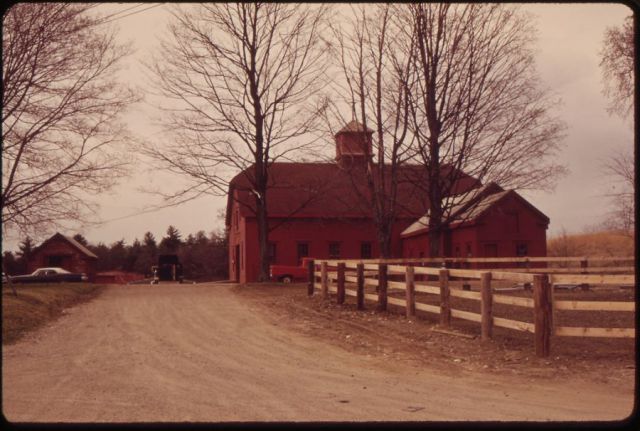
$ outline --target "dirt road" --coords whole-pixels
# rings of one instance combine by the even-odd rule
[[[232,292],[229,285],[112,286],[92,302],[71,309],[59,320],[15,344],[3,348],[2,412],[9,421],[51,422],[314,421],[553,420],[620,420],[631,413],[633,405],[633,384],[623,387],[610,387],[579,380],[533,382],[508,376],[467,373],[447,375],[425,368],[420,369],[351,353],[338,347],[268,322],[247,303]]]

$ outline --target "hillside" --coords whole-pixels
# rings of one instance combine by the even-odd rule
[[[599,232],[579,234],[563,234],[547,239],[547,252],[548,256],[634,256],[634,236],[614,231]]]

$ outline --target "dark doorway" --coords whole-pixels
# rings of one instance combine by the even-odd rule
[[[62,267],[64,263],[65,259],[66,256],[60,255],[51,255],[49,256],[48,257],[48,266],[53,267]]]
[[[309,256],[309,244],[306,242],[299,242],[297,245],[297,249],[298,265],[302,265],[302,259]]]
[[[158,255],[158,277],[160,281],[177,281],[182,282],[183,278],[183,271],[182,264],[180,264],[177,255]]]

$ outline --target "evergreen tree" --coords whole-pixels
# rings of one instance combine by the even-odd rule
[[[23,240],[21,241],[18,247],[19,249],[16,254],[17,258],[15,264],[15,269],[17,273],[22,274],[27,273],[28,269],[28,263],[33,253],[34,248],[34,244],[31,238],[28,236]]]
[[[143,239],[143,243],[146,248],[155,252],[157,249],[157,244],[154,236],[151,232],[147,231],[144,236]]]
[[[124,239],[123,239],[112,244],[109,250],[109,253],[111,261],[111,269],[124,270],[125,268],[127,253],[126,247]]]
[[[97,246],[89,245],[88,247],[98,258],[96,262],[96,272],[105,271],[113,269],[111,256],[109,248],[104,243],[100,242]]]
[[[126,249],[126,257],[123,269],[126,271],[132,271],[130,272],[136,271],[136,265],[138,260],[142,257],[142,253],[143,247],[139,240],[136,238],[131,246]]]
[[[137,260],[135,266],[135,271],[146,276],[151,276],[151,267],[157,264],[157,257],[158,247],[154,235],[150,232],[146,232],[144,235],[140,255]]]
[[[162,240],[159,246],[161,253],[172,254],[177,253],[182,243],[179,232],[174,226],[170,225],[166,232],[166,236]]]
[[[86,238],[82,235],[78,233],[73,236],[73,239],[79,243],[86,247],[88,244],[88,242]]]
[[[11,251],[5,251],[2,258],[3,270],[6,274],[11,275],[17,275],[22,273],[19,266],[16,258]]]

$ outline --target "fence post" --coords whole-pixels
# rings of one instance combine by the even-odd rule
[[[336,300],[337,304],[343,304],[345,299],[345,262],[339,262],[337,268],[337,298]]]
[[[582,274],[586,274],[587,273],[586,269],[588,266],[588,260],[584,259],[580,261],[581,272]]]
[[[551,320],[552,318],[552,305],[550,295],[550,288],[548,275],[539,274],[535,274],[533,284],[534,310],[534,319],[535,335],[534,333],[536,355],[540,357],[548,357],[550,353]]]
[[[451,320],[450,294],[449,285],[449,271],[445,269],[441,269],[439,272],[440,300],[440,323],[442,326],[449,327]]]
[[[411,266],[407,266],[405,275],[406,291],[406,317],[409,318],[414,317],[416,312],[415,305],[415,291],[414,272],[414,268]]]
[[[581,274],[586,274],[589,272],[587,271],[588,265],[588,260],[586,259],[580,260]],[[580,286],[582,290],[589,290],[589,285],[586,283],[581,283]]]
[[[322,261],[324,262],[321,262],[321,286],[322,298],[327,300],[328,296],[328,265],[326,261]]]
[[[378,311],[387,311],[387,264],[380,263],[378,273]]]
[[[492,337],[493,322],[492,309],[491,272],[483,272],[481,275],[481,341],[489,341]]]
[[[364,264],[360,262],[357,266],[357,310],[364,310]]]
[[[314,260],[309,260],[308,263],[307,271],[308,279],[308,284],[307,288],[308,292],[308,296],[313,296],[314,292],[315,278],[315,264]]]

